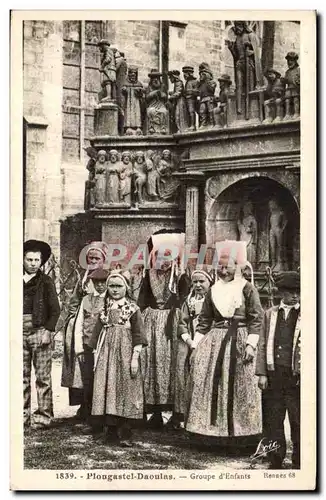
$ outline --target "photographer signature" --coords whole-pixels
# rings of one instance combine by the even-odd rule
[[[267,455],[267,454],[275,451],[280,448],[280,445],[275,441],[269,440],[271,441],[266,442],[266,438],[262,438],[258,444],[256,451],[250,456],[251,462],[251,467],[254,467],[255,463],[259,458],[268,456]]]

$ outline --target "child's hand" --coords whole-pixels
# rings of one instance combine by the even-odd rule
[[[262,390],[266,390],[268,386],[268,380],[267,376],[260,375],[258,381],[258,387]]]
[[[131,360],[131,364],[130,368],[131,374],[131,378],[135,378],[137,375],[138,370],[139,366],[139,355],[138,353],[134,353]]]

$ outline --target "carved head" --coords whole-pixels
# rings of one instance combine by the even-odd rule
[[[135,157],[136,163],[140,164],[144,163],[145,159],[145,157],[144,152],[140,151],[138,151],[135,153]]]
[[[279,207],[278,203],[276,199],[272,198],[271,200],[270,198],[268,205],[269,205],[269,209],[272,211],[278,209],[279,209]]]
[[[148,75],[150,79],[149,85],[155,90],[156,90],[160,89],[161,85],[161,79],[162,73],[161,73],[156,70],[152,69],[150,73]]]
[[[231,86],[232,82],[230,76],[226,74],[222,74],[220,78],[218,78],[220,89],[222,91],[229,88]]]
[[[173,83],[179,79],[180,75],[180,71],[176,70],[170,70],[172,71],[168,71],[168,76],[171,82],[172,83]]]
[[[293,52],[289,52],[285,57],[286,61],[287,59],[288,68],[291,69],[298,67],[298,59],[299,57],[297,53]]]
[[[264,75],[266,78],[268,82],[273,84],[275,81],[281,77],[281,74],[273,69],[272,68],[268,68],[264,73]]]
[[[182,69],[183,73],[183,76],[185,80],[193,79],[194,78],[193,73],[194,75],[194,68],[191,66],[184,66]]]
[[[117,150],[110,150],[109,153],[109,155],[111,163],[115,163],[118,159],[118,154]]]
[[[152,150],[148,150],[147,153],[147,157],[150,159],[152,159],[154,155],[154,151]]]
[[[137,82],[138,78],[138,68],[135,66],[130,66],[128,69],[128,80],[132,83],[133,83]]]
[[[234,31],[236,35],[240,35],[244,33],[250,33],[251,31],[246,21],[234,21]]]
[[[245,217],[253,214],[253,203],[251,201],[247,201],[243,206],[243,216]]]
[[[109,50],[110,44],[107,39],[103,39],[98,42],[98,46],[102,54],[107,52]]]
[[[102,164],[105,163],[106,159],[106,151],[104,150],[100,150],[97,155],[97,161]]]
[[[171,154],[170,150],[164,150],[162,153],[162,158],[167,161],[169,161],[171,158]]]
[[[128,165],[130,161],[131,157],[131,153],[128,151],[124,151],[126,152],[123,152],[121,156],[122,162],[126,165]]]

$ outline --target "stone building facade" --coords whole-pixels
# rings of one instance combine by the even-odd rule
[[[297,267],[299,260],[299,213],[300,119],[263,124],[263,92],[258,93],[250,108],[251,117],[244,122],[233,121],[230,113],[227,128],[151,138],[145,135],[137,139],[124,137],[105,139],[95,135],[94,116],[101,84],[99,40],[106,39],[123,53],[127,63],[138,67],[138,79],[146,86],[148,82],[148,74],[154,68],[163,73],[163,82],[172,88],[167,76],[168,70],[181,70],[184,65],[194,66],[197,77],[200,63],[208,63],[215,80],[226,73],[235,81],[233,58],[225,43],[233,28],[233,21],[99,21],[25,21],[23,45],[24,99],[24,238],[45,238],[51,245],[57,260],[76,259],[85,242],[101,238],[122,241],[125,233],[136,243],[161,226],[185,228],[188,241],[195,250],[202,243],[213,244],[213,239],[237,238],[237,203],[247,195],[256,208],[261,237],[257,245],[257,273],[269,265],[268,234],[269,229],[267,199],[271,192],[286,206],[288,225],[292,229],[286,236],[292,243],[287,259],[289,268]],[[91,145],[98,151],[116,149],[120,153],[127,149],[134,152],[151,148],[160,153],[168,148],[178,160],[179,167],[175,178],[180,179],[182,203],[175,211],[173,203],[161,209],[151,206],[135,211],[131,208],[108,208],[90,213],[84,210],[84,186],[89,174],[85,167],[89,159],[84,149]],[[287,68],[286,53],[299,51],[300,24],[296,22],[251,22],[251,28],[259,40],[259,54],[263,70],[272,67],[283,76]]]

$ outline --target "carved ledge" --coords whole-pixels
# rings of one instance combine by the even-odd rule
[[[29,115],[24,115],[24,122],[28,127],[43,128],[47,128],[48,126],[48,121],[43,116]]]

